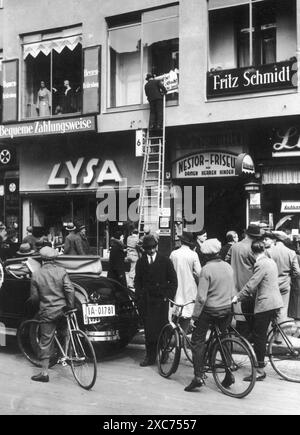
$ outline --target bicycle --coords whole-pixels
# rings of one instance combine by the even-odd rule
[[[205,373],[212,372],[217,387],[226,395],[236,398],[242,398],[246,396],[253,390],[256,380],[256,375],[257,361],[253,350],[249,342],[241,336],[237,335],[237,331],[229,327],[227,332],[222,334],[219,328],[216,324],[212,324],[208,340],[206,341],[205,358]],[[180,320],[182,313],[184,307],[193,303],[193,301],[183,305],[180,305],[169,299],[170,303],[179,308],[179,314],[175,317],[173,321],[165,325],[160,334],[157,347],[158,363],[158,367],[160,375],[167,378],[176,372],[179,366],[182,347],[189,360],[189,349],[193,350],[193,346],[189,337],[180,325]],[[244,378],[250,376],[250,382],[245,382]],[[229,378],[232,382],[227,382]]]
[[[300,383],[300,327],[292,319],[284,322],[278,323],[277,316],[275,315],[271,323],[271,329],[268,334],[267,339],[267,344],[266,355],[268,358],[272,367],[277,374],[287,381],[292,382]],[[249,313],[237,314],[236,312],[235,316],[242,316],[253,317],[254,313]]]
[[[63,367],[70,365],[74,378],[81,387],[87,390],[91,389],[95,385],[97,374],[97,361],[93,347],[85,333],[79,329],[76,314],[77,308],[64,313],[67,323],[67,332],[66,345],[64,346],[56,331],[54,335],[50,360],[49,367],[51,367],[58,363],[62,364]],[[17,339],[19,347],[24,356],[33,364],[38,367],[41,367],[41,363],[37,356],[39,352],[40,330],[40,326],[42,322],[36,319],[24,320],[19,327],[17,333]]]

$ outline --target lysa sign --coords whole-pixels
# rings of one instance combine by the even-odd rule
[[[53,166],[47,183],[49,187],[65,187],[69,186],[76,187],[80,186],[83,187],[87,187],[95,182],[99,185],[105,182],[110,182],[121,183],[123,179],[114,161],[112,160],[106,160],[100,165],[100,158],[92,158],[88,160],[82,157],[75,162],[68,161],[57,163]]]
[[[237,156],[229,153],[215,151],[217,152],[200,152],[181,159],[176,162],[175,172],[175,176],[177,179],[196,178],[219,177],[229,177],[236,176],[236,166]]]
[[[263,65],[256,67],[250,67],[237,69],[212,71],[207,74],[207,94],[208,98],[219,97],[230,95],[276,90],[293,88],[297,88],[297,66],[296,61],[288,61],[278,63]]]

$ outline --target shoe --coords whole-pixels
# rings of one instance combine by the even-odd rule
[[[233,375],[230,373],[231,374],[226,374],[225,378],[224,379],[221,384],[224,388],[228,388],[235,383],[235,379]]]
[[[140,367],[144,367],[151,366],[155,365],[155,360],[151,359],[147,357],[140,363]]]
[[[49,376],[47,375],[43,375],[41,372],[40,374],[33,376],[30,378],[34,381],[46,383],[49,382]]]
[[[266,373],[259,375],[256,376],[256,381],[263,381],[266,377]],[[242,380],[246,382],[251,382],[252,380],[252,376],[247,376],[249,377],[246,377]]]
[[[184,391],[190,392],[196,389],[197,388],[199,388],[203,386],[204,385],[204,381],[202,380],[198,380],[194,378],[191,382],[187,387],[185,387]]]

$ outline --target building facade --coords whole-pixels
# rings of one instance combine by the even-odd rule
[[[181,0],[177,2],[154,0],[105,1],[101,0],[54,0],[45,2],[9,0],[2,11],[3,17],[3,109],[0,136],[1,151],[10,151],[14,159],[1,173],[3,219],[9,224],[16,218],[22,233],[28,224],[34,225],[36,233],[63,232],[64,223],[73,220],[87,224],[91,243],[97,253],[100,248],[107,248],[109,236],[128,221],[128,217],[120,212],[120,195],[141,184],[143,160],[136,154],[136,133],[148,127],[149,107],[144,93],[145,75],[150,72],[160,76],[179,77],[179,91],[166,96],[166,181],[168,185],[180,187],[183,193],[182,206],[167,207],[165,212],[170,221],[171,239],[170,248],[183,227],[192,223],[183,206],[188,195],[195,211],[198,199],[197,187],[204,186],[204,223],[210,235],[223,239],[227,230],[242,231],[249,221],[263,221],[271,225],[290,215],[289,225],[295,234],[298,230],[300,205],[298,158],[300,132],[297,119],[300,105],[297,64],[299,54],[300,0]],[[96,215],[100,189],[110,185],[117,193],[115,220]],[[119,189],[120,182],[125,180],[127,185]]]

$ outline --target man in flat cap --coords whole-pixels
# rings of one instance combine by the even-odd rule
[[[157,239],[152,235],[146,235],[143,240],[144,255],[137,262],[136,266],[135,285],[136,296],[140,314],[143,319],[145,331],[145,336],[146,354],[145,358],[140,364],[141,367],[154,365],[156,361],[156,350],[158,338],[161,330],[168,321],[169,302],[168,298],[173,299],[177,289],[177,277],[171,260],[162,256],[157,253]]]
[[[40,343],[40,357],[42,365],[42,371],[38,375],[31,377],[32,380],[40,382],[49,382],[48,370],[51,353],[51,347],[55,331],[58,326],[65,331],[65,318],[63,313],[65,308],[70,309],[74,308],[74,301],[75,297],[74,288],[65,269],[55,263],[58,253],[56,250],[50,247],[45,247],[40,250],[40,254],[43,262],[41,269],[33,273],[31,280],[31,293],[30,300],[33,302],[39,301],[39,311],[38,316],[40,321],[42,322],[40,328],[41,332]]]

